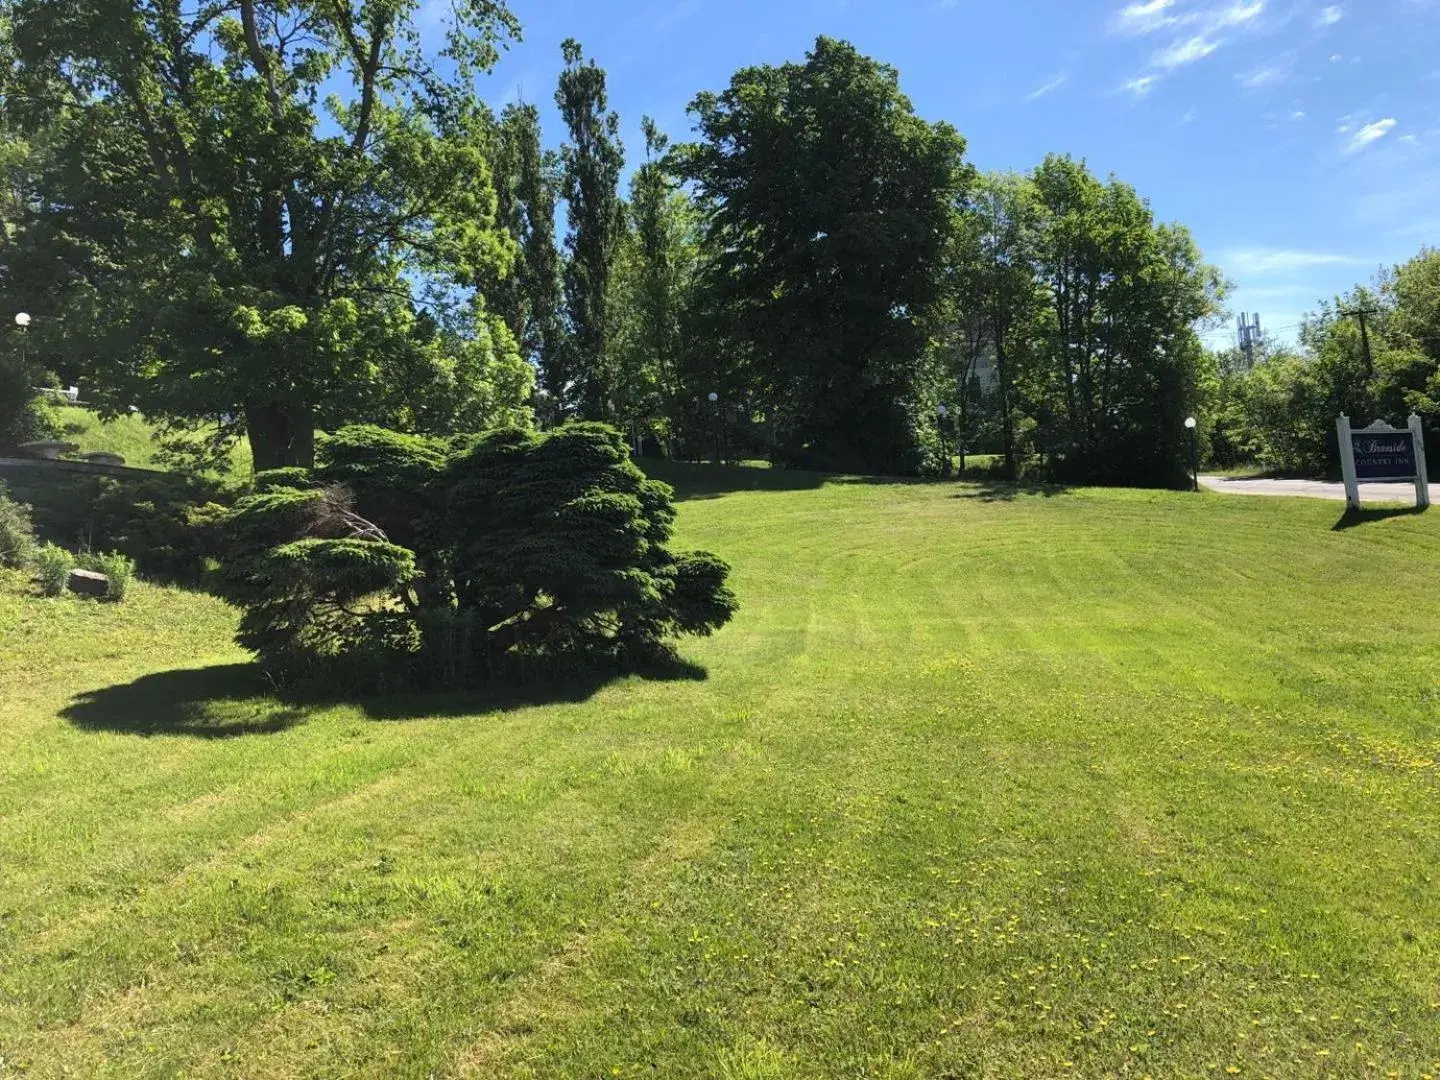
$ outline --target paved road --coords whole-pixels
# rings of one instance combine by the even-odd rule
[[[1346,497],[1344,483],[1307,480],[1270,479],[1234,479],[1223,477],[1201,475],[1200,484],[1209,490],[1231,494],[1304,497],[1344,501]],[[1360,490],[1362,504],[1379,503],[1407,503],[1413,505],[1415,500],[1414,484],[1410,482],[1393,483],[1361,483]],[[1432,503],[1440,504],[1440,484],[1431,483],[1430,490]]]

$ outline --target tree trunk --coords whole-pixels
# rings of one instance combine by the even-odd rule
[[[256,473],[271,469],[295,466],[310,468],[314,466],[314,420],[312,411],[302,406],[271,402],[264,404],[246,406],[245,412],[247,429],[251,445],[254,469]]]
[[[1008,330],[997,327],[995,341],[996,363],[1001,399],[1002,423],[1002,451],[1004,462],[1005,476],[1012,480],[1018,479],[1018,465],[1015,451],[1012,412],[1009,365],[1005,347],[1005,336]]]

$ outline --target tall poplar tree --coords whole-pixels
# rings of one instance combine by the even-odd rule
[[[641,121],[646,143],[646,159],[632,176],[626,214],[628,222],[615,268],[611,383],[621,419],[642,425],[666,422],[667,433],[673,435],[683,412],[680,394],[681,321],[689,300],[699,258],[696,216],[690,201],[670,172],[665,157],[668,141],[648,115]]]
[[[610,339],[610,298],[612,270],[623,228],[622,209],[617,187],[624,160],[617,113],[609,111],[605,72],[592,61],[584,60],[580,43],[568,38],[562,46],[566,65],[555,97],[569,134],[562,150],[562,176],[568,216],[567,248],[570,255],[563,276],[571,355],[569,384],[552,390],[568,408],[576,409],[587,419],[608,419],[611,411],[605,377]]]
[[[560,183],[557,154],[543,150],[539,111],[533,104],[515,103],[504,108],[498,129],[496,158],[498,219],[518,245],[509,277],[497,284],[491,307],[502,315],[525,356],[537,367],[542,385],[552,396],[559,396],[572,379],[567,371],[562,311],[561,257],[555,240],[556,212]]]

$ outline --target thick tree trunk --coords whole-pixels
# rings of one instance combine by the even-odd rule
[[[247,430],[251,444],[254,469],[257,473],[270,469],[297,466],[309,468],[314,466],[314,419],[311,410],[302,406],[271,402],[263,404],[250,405],[245,408]]]

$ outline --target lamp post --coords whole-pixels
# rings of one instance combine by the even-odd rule
[[[24,369],[25,363],[25,342],[31,320],[31,316],[27,313],[22,311],[17,313],[14,317],[15,324],[21,332],[20,339],[20,357],[22,370]]]
[[[1196,492],[1200,491],[1198,475],[1198,449],[1197,420],[1193,415],[1185,420],[1184,425],[1189,432],[1192,470],[1192,490]]]
[[[949,409],[944,403],[936,405],[937,425],[940,439],[942,460],[942,478],[950,478],[952,474],[951,458],[945,432],[945,422]]]
[[[713,463],[717,465],[721,463],[721,434],[719,418],[719,392],[711,391],[708,395],[708,399],[712,407],[712,423],[714,431],[714,448]]]

